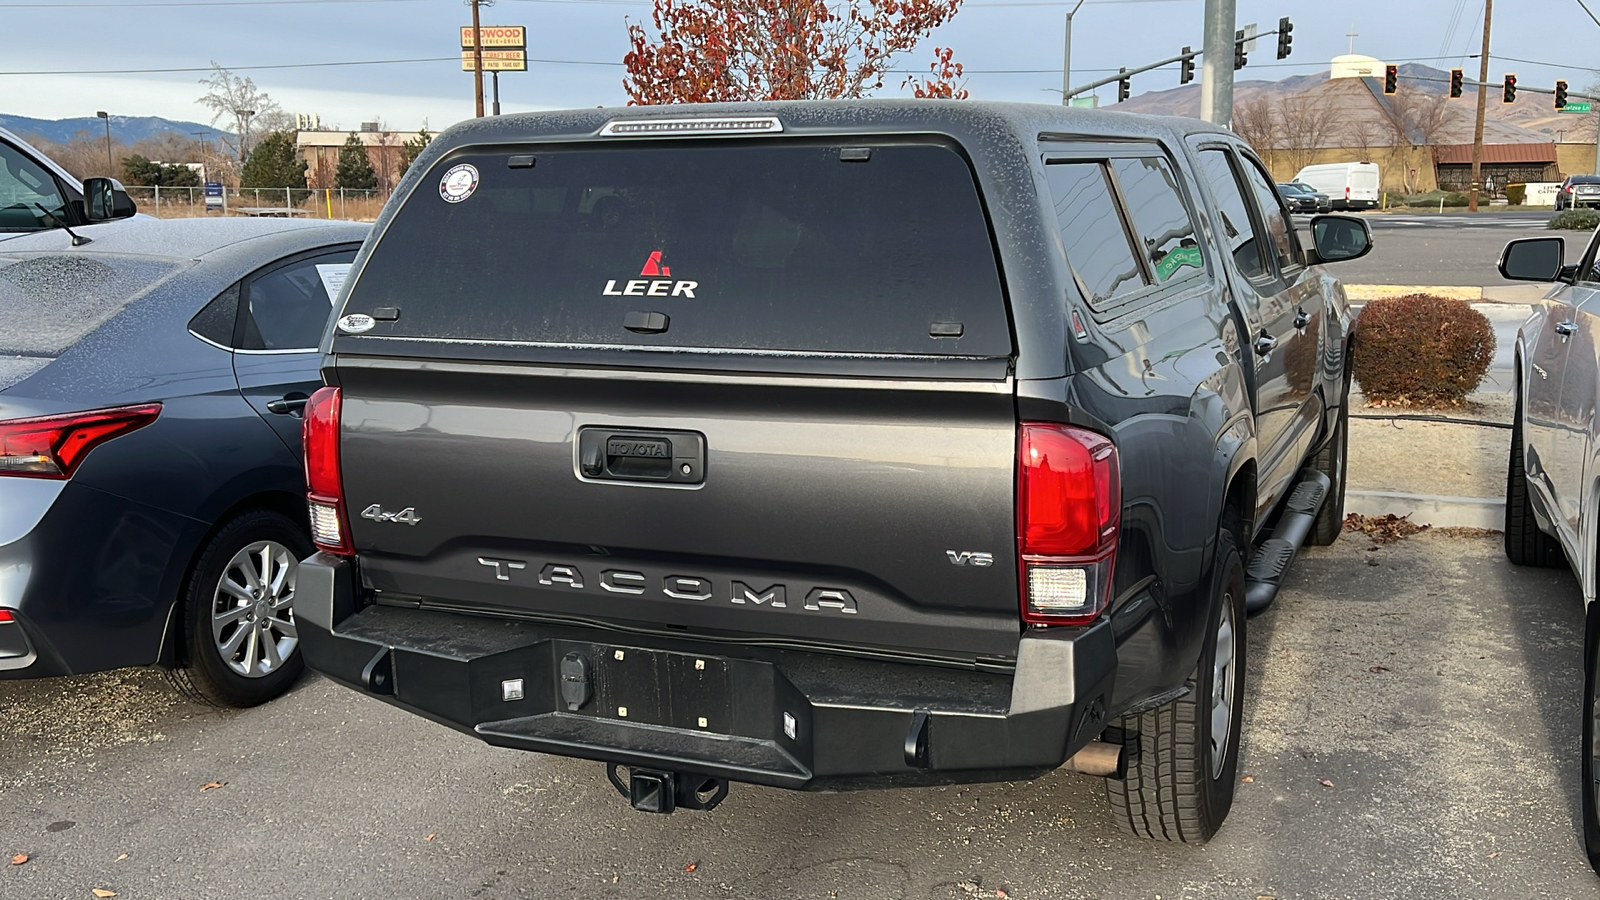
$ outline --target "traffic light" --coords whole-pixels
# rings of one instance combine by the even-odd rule
[[[1184,57],[1181,61],[1180,66],[1180,84],[1187,84],[1193,81],[1195,74],[1195,65],[1193,55],[1189,55],[1193,52],[1189,46],[1184,46],[1183,51]]]
[[[1387,65],[1385,70],[1384,93],[1390,95],[1397,94],[1398,72],[1398,65]]]
[[[1554,101],[1554,108],[1558,110],[1564,109],[1567,104],[1568,92],[1568,83],[1564,80],[1559,80],[1555,82]]]
[[[1239,70],[1246,66],[1248,61],[1245,50],[1245,32],[1242,30],[1237,30],[1234,48],[1234,69]]]
[[[1460,98],[1463,94],[1463,70],[1459,68],[1451,69],[1449,96],[1452,98]]]
[[[1504,77],[1502,102],[1506,104],[1514,103],[1516,98],[1516,87],[1517,79],[1515,74],[1506,74]]]
[[[1129,78],[1123,78],[1118,81],[1117,94],[1117,103],[1129,100],[1131,83]]]
[[[1277,60],[1287,59],[1291,52],[1293,26],[1288,17],[1284,17],[1280,19],[1278,30],[1278,37]]]

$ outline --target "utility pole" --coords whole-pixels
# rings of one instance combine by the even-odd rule
[[[1232,118],[1234,73],[1233,67],[1235,36],[1236,0],[1205,0],[1203,37],[1201,118],[1215,125],[1230,127]]]
[[[1474,212],[1478,211],[1483,145],[1483,137],[1487,97],[1487,82],[1489,77],[1490,59],[1490,40],[1492,13],[1492,0],[1485,0],[1484,25],[1477,104],[1472,155],[1471,181],[1468,199],[1468,210]]]
[[[1070,82],[1071,62],[1072,27],[1074,16],[1085,0],[1078,0],[1077,4],[1066,14],[1065,25],[1065,41],[1063,63],[1062,104],[1068,107],[1071,103],[1071,98],[1068,93],[1072,86]]]
[[[203,181],[211,181],[211,173],[209,167],[209,162],[205,140],[208,132],[203,131],[199,132],[189,133],[193,136],[198,137],[201,147],[201,161],[203,173]]]
[[[479,11],[481,5],[492,5],[493,0],[467,0],[471,8],[472,18],[472,33],[474,64],[475,116],[483,117],[485,113],[482,52]]]

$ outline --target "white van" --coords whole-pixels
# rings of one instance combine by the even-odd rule
[[[1379,204],[1380,171],[1378,165],[1371,163],[1337,163],[1307,166],[1296,174],[1294,181],[1306,184],[1330,197],[1333,209],[1375,209]]]

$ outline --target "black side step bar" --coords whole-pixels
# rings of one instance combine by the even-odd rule
[[[1299,473],[1298,482],[1290,494],[1271,537],[1260,544],[1246,569],[1246,590],[1245,603],[1247,614],[1253,615],[1266,609],[1274,600],[1280,588],[1283,577],[1312,528],[1317,514],[1330,488],[1329,476],[1308,467]]]

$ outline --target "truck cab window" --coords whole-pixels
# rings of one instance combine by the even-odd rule
[[[9,145],[0,142],[0,232],[42,229],[53,226],[52,215],[59,221],[66,221],[66,200],[55,180],[49,172]]]

